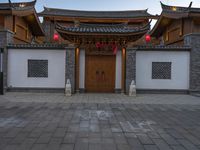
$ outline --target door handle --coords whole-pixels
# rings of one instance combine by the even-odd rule
[[[99,75],[99,71],[97,69],[96,74],[96,81],[99,81],[99,77],[100,79]]]
[[[105,72],[103,71],[102,70],[101,75],[102,81],[105,81]]]

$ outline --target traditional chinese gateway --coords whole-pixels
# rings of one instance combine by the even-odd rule
[[[200,91],[200,34],[200,8],[192,8],[192,3],[187,7],[168,6],[161,3],[163,11],[160,16],[148,14],[147,10],[111,11],[89,11],[73,10],[50,8],[45,7],[42,12],[36,14],[35,7],[36,1],[20,3],[14,3],[10,2],[0,4],[0,24],[1,68],[3,85],[2,92],[7,90],[14,91],[31,90],[63,91],[68,78],[71,83],[73,92],[115,92],[120,93],[128,92],[131,81],[136,81],[137,91],[160,92],[188,92],[195,93]],[[151,31],[150,29],[151,19],[159,19]],[[43,18],[43,23],[40,23],[39,16]]]
[[[139,39],[148,32],[150,28],[149,19],[153,17],[153,16],[147,13],[147,10],[133,11],[106,11],[102,12],[98,11],[87,11],[65,10],[49,8],[44,8],[44,11],[39,14],[43,16],[46,35],[45,42],[54,42],[53,35],[58,32],[62,39],[59,40],[58,43],[73,43],[76,49],[75,52],[75,79],[76,91],[80,90],[84,90],[87,92],[113,92],[117,90],[120,91],[125,89],[125,49],[128,43],[133,42]]]

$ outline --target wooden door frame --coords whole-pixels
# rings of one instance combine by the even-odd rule
[[[121,55],[122,59],[120,60],[122,60],[121,64],[122,62],[121,67],[122,67],[121,74],[122,74],[121,77],[121,92],[124,93],[125,91],[125,75],[126,77],[125,73],[126,59],[126,50],[127,49],[123,48],[121,50]]]

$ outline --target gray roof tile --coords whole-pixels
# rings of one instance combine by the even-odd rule
[[[192,5],[192,1],[188,7],[173,6],[166,5],[161,2],[161,6],[164,12],[169,13],[183,13],[196,12],[200,13],[200,8],[193,8]]]
[[[126,24],[87,24],[81,23],[77,26],[66,27],[59,24],[56,25],[56,29],[61,30],[68,32],[87,33],[135,33],[141,31],[149,30],[150,26],[149,24],[143,27],[131,27]]]
[[[92,11],[74,10],[62,9],[48,8],[44,7],[44,10],[40,13],[38,14],[41,16],[58,16],[75,17],[80,17],[103,18],[130,18],[147,17],[151,17],[152,15],[147,12],[147,8],[146,10],[138,10],[120,11]]]

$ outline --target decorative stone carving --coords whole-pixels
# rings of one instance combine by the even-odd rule
[[[133,79],[130,85],[129,92],[129,96],[136,96],[136,90],[135,81]]]
[[[65,88],[65,96],[71,96],[72,94],[71,90],[71,86],[70,79],[67,79],[67,82]]]

